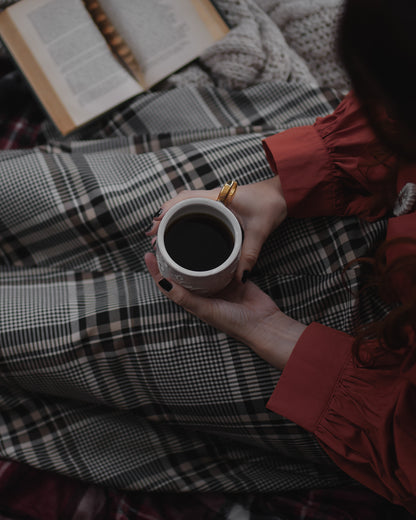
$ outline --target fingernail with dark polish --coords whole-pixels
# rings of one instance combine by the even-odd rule
[[[160,284],[161,288],[168,292],[173,288],[173,285],[166,279],[164,278],[159,281],[159,286]]]
[[[157,213],[153,216],[153,219],[156,219],[157,218],[162,214],[163,210],[164,209],[160,208]]]
[[[243,273],[241,281],[243,282],[241,283],[246,283],[248,279],[250,272],[249,270],[245,270]]]

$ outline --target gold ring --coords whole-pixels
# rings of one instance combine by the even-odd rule
[[[216,200],[222,203],[226,206],[230,205],[234,196],[236,192],[237,186],[237,181],[233,180],[226,183],[222,188]]]

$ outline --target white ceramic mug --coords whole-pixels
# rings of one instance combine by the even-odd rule
[[[177,203],[166,212],[161,221],[158,229],[156,247],[156,256],[160,272],[163,277],[170,279],[182,286],[197,293],[207,295],[216,293],[227,286],[231,281],[236,270],[240,256],[242,241],[242,233],[240,225],[234,214],[220,202],[205,198],[190,198]],[[229,231],[233,239],[233,246],[230,254],[223,263],[212,269],[204,271],[194,271],[181,266],[173,260],[166,249],[165,240],[165,234],[170,224],[181,217],[194,214],[205,214],[218,219],[224,224]]]

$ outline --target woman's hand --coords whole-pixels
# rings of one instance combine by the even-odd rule
[[[272,299],[251,282],[243,284],[235,280],[223,291],[214,297],[203,297],[189,291],[169,280],[164,279],[159,272],[155,256],[148,252],[145,256],[145,261],[151,275],[164,294],[173,301],[212,326],[239,340],[251,348],[262,358],[278,369],[283,369],[296,343],[306,327],[281,312]]]
[[[264,243],[271,232],[285,219],[287,212],[285,200],[283,196],[279,176],[270,179],[249,185],[238,186],[236,193],[230,207],[237,217],[244,232],[244,238],[240,261],[235,275],[238,280],[244,279],[254,266]],[[221,188],[210,190],[200,190],[184,191],[174,198],[162,205],[162,212],[155,217],[152,227],[148,230],[148,236],[156,235],[160,220],[168,209],[181,200],[193,197],[204,197],[216,200]]]

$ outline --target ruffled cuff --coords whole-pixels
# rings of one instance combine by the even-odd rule
[[[305,126],[290,129],[262,140],[262,142],[269,164],[273,172],[278,175],[281,180],[283,192],[288,208],[288,215],[295,217],[308,217],[328,215],[333,215],[337,213],[335,192],[336,185],[333,175],[328,173],[334,169],[323,141],[313,126]]]
[[[342,375],[345,365],[351,354],[352,337],[344,333],[313,322],[307,327],[297,343],[285,367],[278,383],[272,395],[267,404],[268,409],[285,417],[309,431],[314,432],[321,418],[327,409],[337,383]]]

